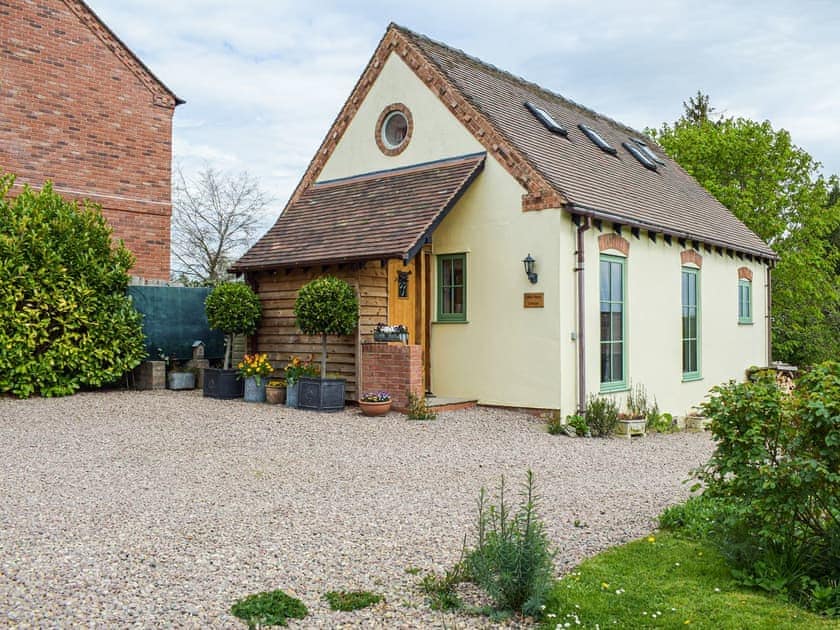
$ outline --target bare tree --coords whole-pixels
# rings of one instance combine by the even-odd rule
[[[254,241],[262,226],[263,214],[272,199],[261,189],[257,179],[244,172],[234,175],[224,173],[209,166],[200,171],[194,179],[187,179],[180,166],[176,166],[173,176],[173,205],[171,229],[171,242],[173,275],[200,283],[214,283],[226,277],[228,268]]]

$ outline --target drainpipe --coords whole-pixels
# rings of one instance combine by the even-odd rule
[[[585,265],[584,242],[584,232],[591,227],[590,217],[581,217],[581,222],[577,228],[577,264],[575,268],[578,282],[578,326],[577,337],[578,359],[578,413],[583,413],[586,408],[586,367],[585,320],[585,278],[584,271]]]
[[[766,281],[765,285],[766,293],[766,336],[767,366],[769,367],[772,363],[772,319],[771,315],[772,307],[772,270],[774,265],[772,261],[769,261],[766,269]]]

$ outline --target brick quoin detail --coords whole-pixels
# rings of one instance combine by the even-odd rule
[[[317,179],[380,73],[388,57],[392,54],[400,56],[416,75],[440,100],[445,106],[484,147],[527,191],[522,197],[522,211],[562,208],[569,201],[554,189],[546,179],[497,131],[489,120],[477,110],[427,57],[396,28],[390,27],[381,41],[374,54],[309,165],[286,207],[295,203],[306,189]]]
[[[738,279],[745,279],[751,281],[753,280],[753,272],[749,268],[745,267],[740,267],[738,270]]]
[[[700,268],[702,267],[703,257],[695,250],[691,249],[682,251],[680,255],[681,257],[681,263],[684,265],[689,264],[693,264]]]
[[[423,353],[422,346],[371,342],[362,342],[361,381],[360,396],[366,392],[387,391],[392,397],[394,410],[405,411],[408,405],[408,391],[421,398],[424,393]]]
[[[617,234],[613,233],[600,235],[598,239],[599,245],[599,251],[614,250],[621,252],[627,257],[629,254],[629,249],[630,245],[629,241]]]
[[[52,181],[56,192],[71,200],[87,199],[99,205],[114,231],[114,239],[122,239],[137,259],[131,275],[162,280],[169,279],[171,194],[171,122],[177,100],[107,28],[85,4],[76,0],[44,0],[37,2],[0,3],[0,170],[17,176],[10,194],[18,194],[26,183],[37,190],[48,180]]]

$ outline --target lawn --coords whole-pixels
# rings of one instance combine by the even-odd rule
[[[721,556],[707,544],[686,540],[664,532],[658,532],[650,537],[611,549],[583,562],[576,570],[559,581],[552,592],[546,606],[544,627],[595,628],[684,628],[735,629],[840,628],[840,622],[817,616],[781,599],[738,586]]]

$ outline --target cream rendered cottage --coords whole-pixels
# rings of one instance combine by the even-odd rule
[[[291,309],[297,289],[312,277],[330,272],[356,285],[362,307],[358,333],[330,345],[331,370],[347,376],[349,397],[374,385],[476,400],[482,404],[575,411],[595,392],[623,399],[631,384],[643,384],[664,410],[680,415],[702,400],[711,386],[743,375],[745,367],[769,363],[768,286],[775,253],[651,141],[639,132],[454,49],[392,23],[278,221],[234,266],[260,293],[266,314],[253,346],[278,358],[317,350],[316,343],[295,330]],[[405,324],[410,331],[409,346],[396,358],[371,341],[375,324]]]

